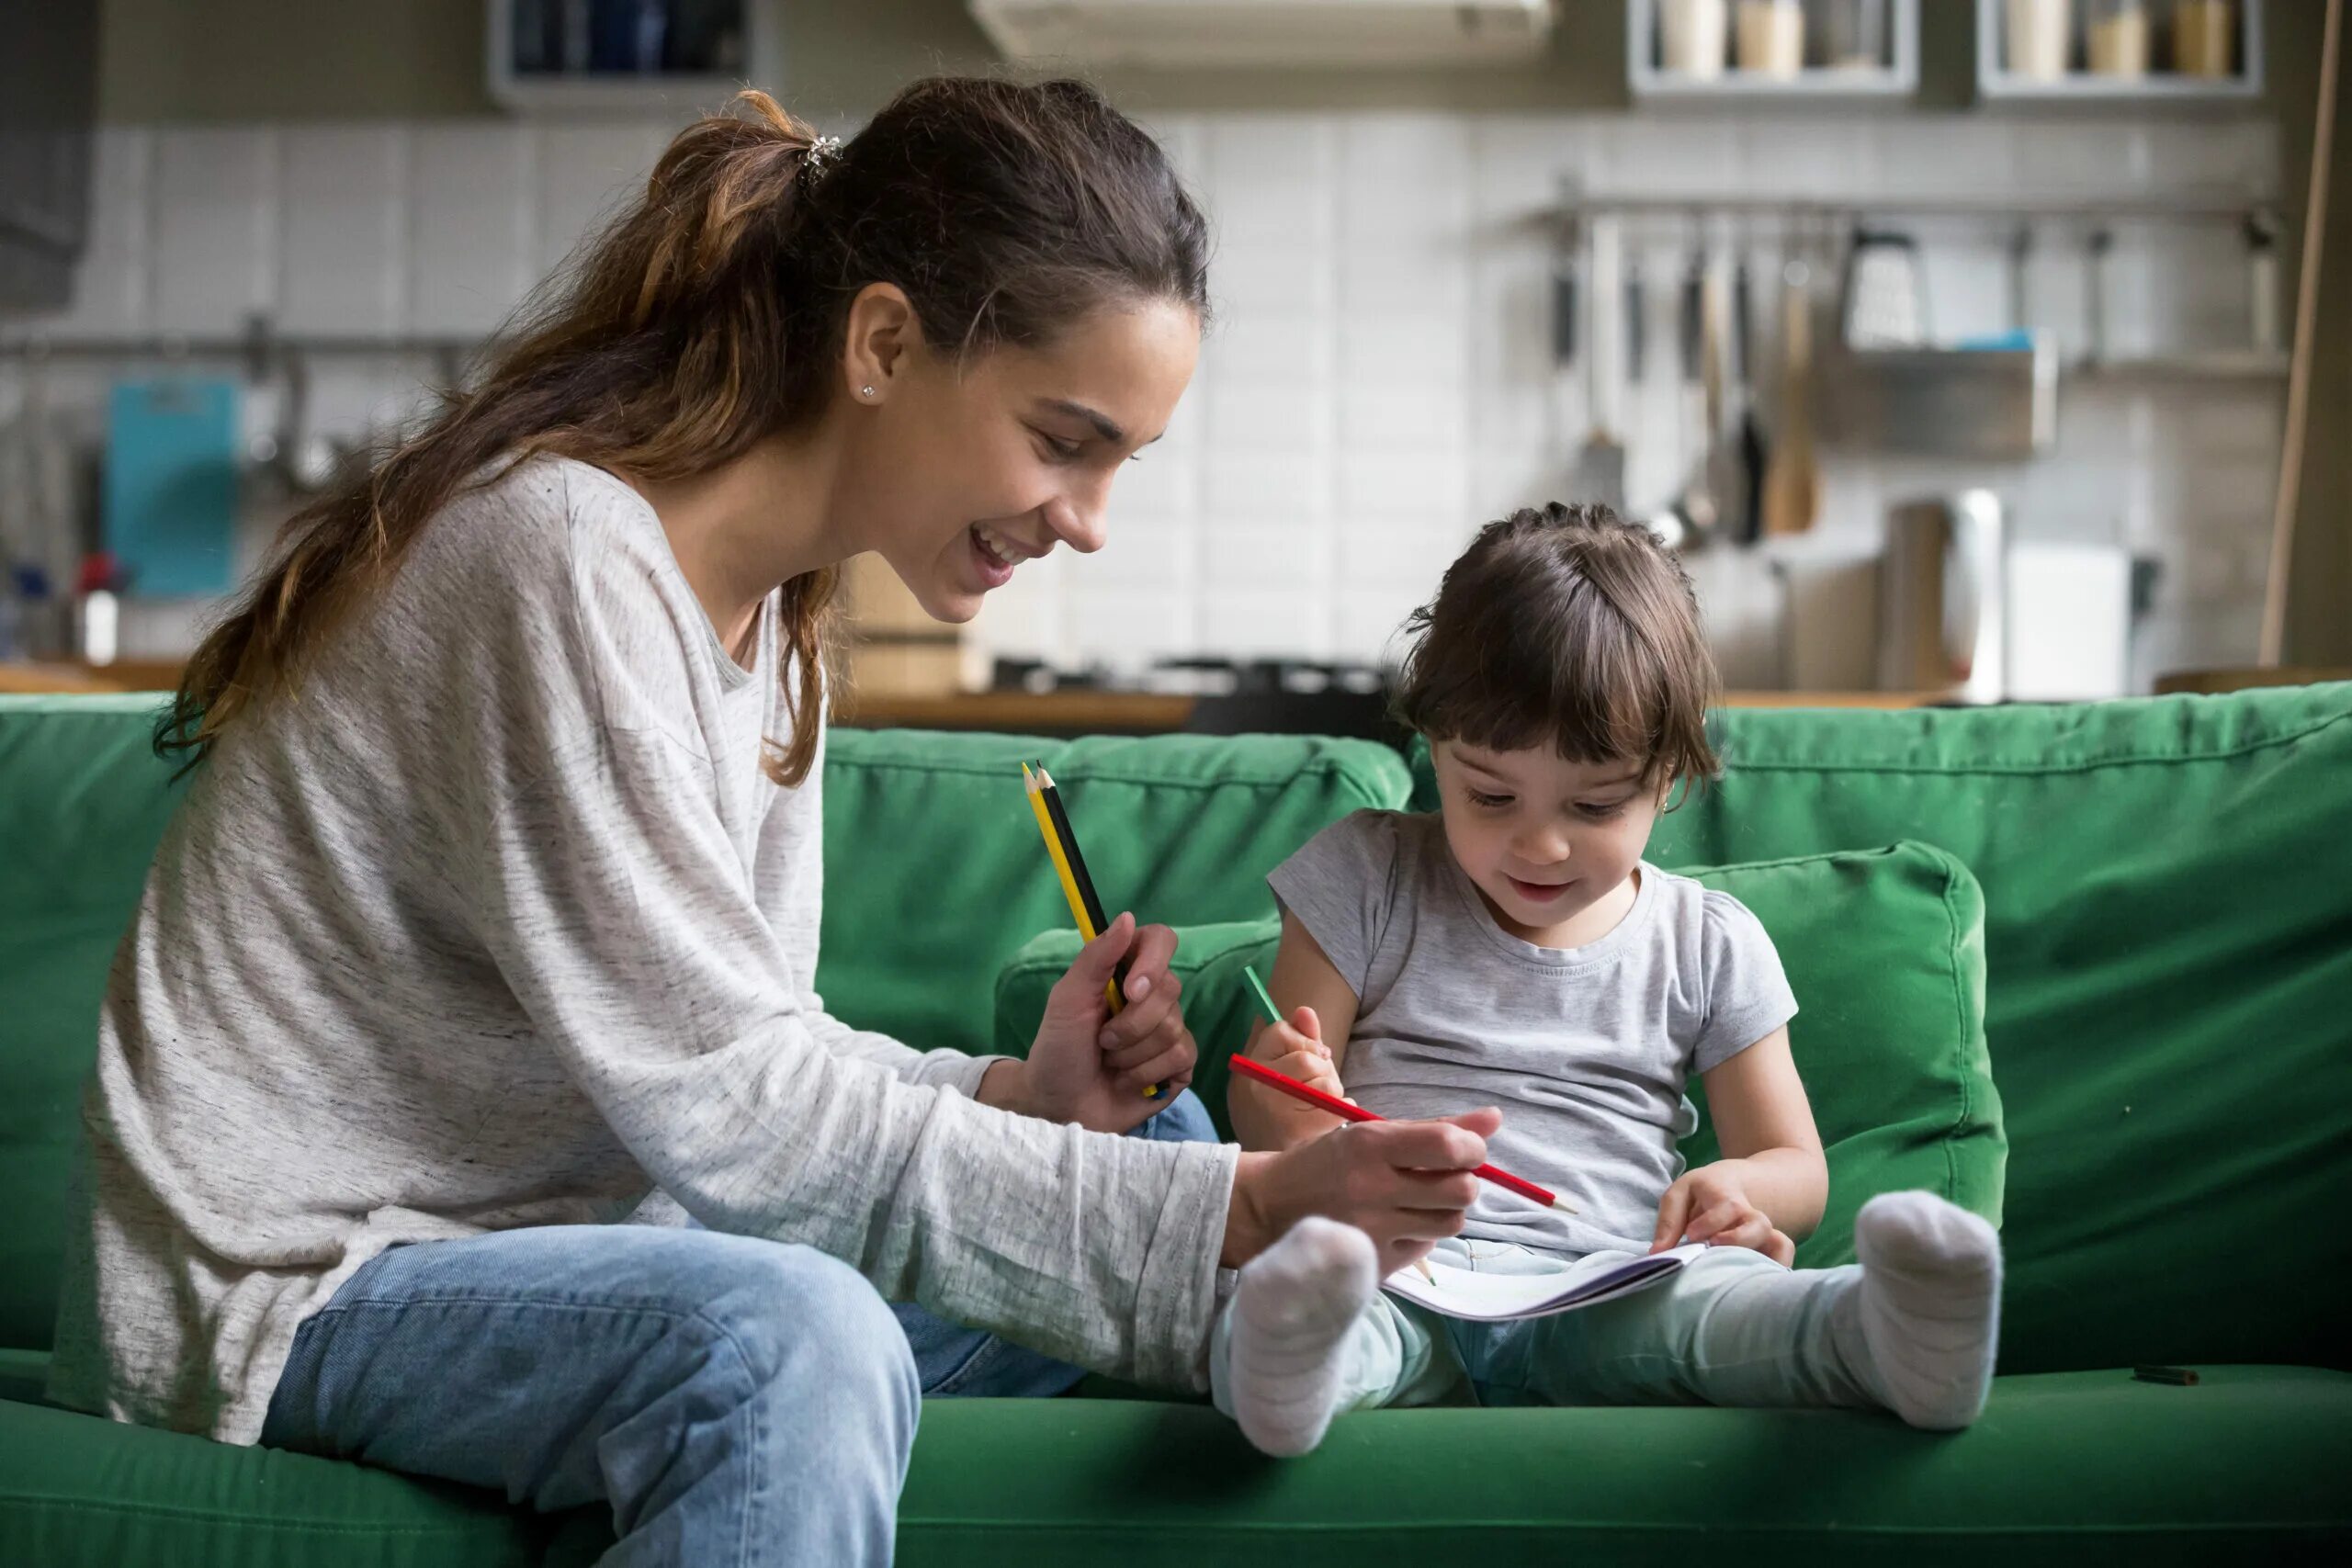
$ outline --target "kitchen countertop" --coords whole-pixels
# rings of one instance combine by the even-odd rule
[[[1182,730],[1191,717],[1196,699],[1188,695],[1107,690],[1076,689],[1042,693],[996,691],[933,696],[852,695],[837,706],[833,722],[855,728],[894,728],[1065,735],[1093,733],[1149,734]],[[0,691],[166,691],[176,685],[181,667],[173,661],[140,660],[98,667],[64,664],[0,664]],[[1735,707],[1800,707],[1911,708],[1938,700],[1930,694],[1864,692],[1822,693],[1748,691],[1724,693],[1722,705]]]
[[[1074,690],[1046,693],[989,692],[932,697],[853,697],[835,711],[834,722],[859,728],[895,728],[1058,734],[1096,733],[1157,734],[1183,728],[1196,701],[1192,696],[1113,691]],[[1735,692],[1724,694],[1722,705],[1736,707],[1798,707],[1913,708],[1938,700],[1930,694],[1860,692],[1844,693]]]

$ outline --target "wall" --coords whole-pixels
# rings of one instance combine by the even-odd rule
[[[1982,116],[1830,118],[1221,113],[1159,117],[1154,124],[1216,219],[1218,321],[1174,431],[1120,479],[1114,547],[1092,560],[1041,562],[992,603],[978,631],[988,649],[1074,661],[1208,650],[1372,658],[1477,520],[1560,493],[1589,422],[1580,385],[1557,385],[1546,355],[1544,206],[1565,173],[1600,189],[1811,192],[2258,188],[2277,181],[2277,139],[2266,123],[2047,120]],[[438,120],[106,129],[98,145],[95,242],[67,333],[232,332],[247,310],[269,310],[288,332],[486,333],[658,152],[665,122]],[[2010,497],[2022,536],[2121,539],[2161,558],[2166,572],[2142,654],[2143,671],[2248,658],[2256,626],[2278,418],[2277,384],[2070,386],[2056,459],[1996,468],[1849,455],[1832,461],[1824,528],[1781,551],[1799,558],[1867,554],[1888,502],[1962,482],[1994,482]],[[2227,235],[2128,234],[2110,274],[2119,352],[2224,344],[2241,329],[2244,279]],[[1687,463],[1670,366],[1672,290],[1687,239],[1679,220],[1647,235],[1654,359],[1634,414],[1629,488],[1637,505],[1670,496]],[[1937,230],[1925,278],[1937,330],[1955,333],[2006,326],[1999,231]],[[392,359],[322,366],[316,404],[323,425],[349,431],[413,408],[429,365]],[[1737,682],[1778,679],[1763,568],[1719,563],[1702,568]],[[2080,272],[2056,225],[2037,254],[2034,321],[2080,346]],[[187,637],[201,605],[145,613],[129,630],[135,649],[166,652]]]

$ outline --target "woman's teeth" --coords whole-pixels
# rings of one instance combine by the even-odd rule
[[[983,525],[975,525],[972,531],[983,553],[998,565],[1008,568],[1017,565],[1024,557],[1024,553],[1001,536]]]

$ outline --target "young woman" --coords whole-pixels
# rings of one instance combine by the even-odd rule
[[[1120,919],[1072,964],[1025,1063],[922,1051],[833,1021],[816,994],[825,663],[836,566],[871,549],[945,622],[1057,545],[1100,548],[1112,478],[1163,429],[1193,370],[1204,300],[1204,226],[1150,140],[1081,85],[935,81],[910,87],[844,149],[819,143],[764,97],[683,131],[629,209],[465,392],[360,481],[294,519],[284,551],[195,657],[158,744],[198,765],[113,972],[87,1111],[87,1198],[62,1312],[53,1394],[119,1418],[332,1454],[503,1489],[542,1508],[608,1504],[625,1562],[852,1564],[885,1561],[920,1393],[896,1301],[1082,1366],[1197,1389],[1219,1278],[1312,1212],[1347,1220],[1401,1261],[1458,1228],[1493,1117],[1353,1129],[1280,1155],[1123,1136],[1152,1109],[1140,1086],[1191,1076],[1169,932]],[[657,1188],[696,1225],[617,1224]],[[1134,1006],[1106,1021],[1100,991],[1122,957]]]

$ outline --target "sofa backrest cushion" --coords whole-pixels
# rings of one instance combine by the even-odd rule
[[[1986,901],[1987,1026],[2011,1143],[2006,1209],[2005,1369],[2022,1371],[2147,1363],[2281,1361],[2352,1368],[2338,1284],[2352,1277],[2352,1233],[2328,1220],[2352,1180],[2352,682],[2097,704],[1898,713],[1746,710],[1719,716],[1727,776],[1663,820],[1651,854],[1668,866],[1797,854],[1913,839],[1941,846],[1974,872]]]
[[[1740,897],[1773,934],[1802,1009],[1790,1034],[1830,1163],[1831,1198],[1822,1225],[1799,1249],[1801,1266],[1826,1266],[1852,1261],[1851,1218],[1871,1193],[1906,1188],[1928,1188],[1999,1223],[2006,1145],[1984,1030],[1984,976],[1981,896],[1966,867],[1932,847],[1905,842],[1875,852],[1849,852],[1692,871],[1701,881]],[[1268,919],[1182,931],[1178,965],[1187,1018],[1203,1055],[1194,1085],[1225,1132],[1228,1060],[1260,1016],[1242,973],[1245,964],[1270,975],[1280,921]],[[1034,1036],[1048,991],[1076,952],[1075,931],[1045,934],[1023,947],[998,978],[996,1049],[1019,1055]],[[1713,1130],[1704,1121],[1683,1152],[1693,1165],[1718,1157]]]

